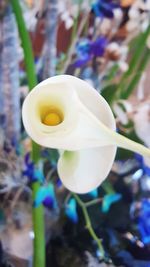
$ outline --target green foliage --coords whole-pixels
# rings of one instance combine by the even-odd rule
[[[101,93],[102,97],[103,96],[110,106],[111,106],[113,102],[114,102],[116,98],[116,94],[118,90],[118,88],[116,84],[111,84],[113,85],[109,85],[104,88],[103,89]]]
[[[133,49],[133,54],[130,60],[128,69],[124,74],[121,79],[118,88],[118,98],[122,98],[127,99],[131,94],[135,88],[148,62],[149,58],[149,53],[150,53],[149,49],[145,48],[147,39],[150,33],[150,27],[148,27],[146,31],[138,36],[138,39],[136,36],[134,51]]]

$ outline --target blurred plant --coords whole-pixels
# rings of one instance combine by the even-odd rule
[[[3,130],[3,133],[5,137],[5,141],[17,145],[19,141],[20,135],[20,102],[19,79],[19,63],[18,46],[19,48],[18,39],[17,26],[15,20],[11,7],[8,4],[5,8],[5,14],[0,21],[0,62],[0,92],[1,96],[0,101],[1,109],[0,113],[1,119],[3,115],[3,119],[0,125]]]
[[[138,217],[138,225],[142,240],[144,244],[149,244],[150,242],[150,223],[149,219],[150,213],[150,200],[148,199],[146,199],[141,202],[141,210]]]
[[[43,68],[43,73],[42,78],[43,80],[47,78],[55,75],[56,61],[57,52],[56,50],[57,42],[56,38],[57,38],[58,16],[58,2],[55,0],[54,1],[50,0],[45,3],[46,17],[46,38],[43,50],[43,60],[42,64]]]

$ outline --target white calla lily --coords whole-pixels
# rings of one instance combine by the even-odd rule
[[[85,193],[92,190],[102,183],[102,182],[107,176],[112,166],[115,156],[117,146],[134,151],[146,156],[150,156],[150,150],[145,147],[130,140],[120,135],[115,132],[115,120],[109,106],[102,96],[99,95],[97,91],[84,81],[75,77],[67,75],[61,75],[47,79],[39,84],[29,93],[24,102],[22,111],[23,121],[26,131],[35,142],[46,147],[64,150],[61,154],[58,164],[58,172],[63,183],[69,190],[80,193]]]

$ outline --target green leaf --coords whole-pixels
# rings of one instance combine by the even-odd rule
[[[116,84],[112,84],[112,85],[107,86],[104,88],[102,90],[101,94],[105,99],[108,103],[110,105],[113,103],[116,97],[116,93],[118,89],[118,86]]]
[[[118,64],[113,65],[112,67],[109,71],[106,77],[106,84],[107,82],[107,81],[111,81],[116,75],[119,69],[119,68]]]
[[[144,54],[141,59],[136,70],[136,72],[133,76],[133,78],[129,84],[125,91],[122,91],[121,96],[122,98],[127,99],[131,94],[137,85],[140,80],[142,73],[143,73],[150,58],[150,49],[146,48],[145,50],[144,48],[143,54]]]
[[[143,57],[145,54],[145,48],[147,39],[150,33],[150,25],[145,32],[140,34],[138,38],[136,36],[135,43],[135,47],[133,50],[133,55],[131,58],[129,65],[129,69],[124,74],[121,79],[120,83],[118,86],[118,98],[128,98],[135,88],[136,85],[139,80],[144,69],[145,68],[148,61],[148,59],[143,61]],[[130,84],[131,82],[131,86]]]

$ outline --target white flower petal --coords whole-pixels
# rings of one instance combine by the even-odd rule
[[[27,131],[33,140],[41,145],[52,148],[68,150],[78,150],[93,147],[116,145],[142,154],[143,155],[150,156],[150,151],[146,148],[120,135],[115,132],[115,120],[111,110],[104,98],[100,96],[96,90],[91,87],[88,83],[72,76],[66,75],[60,75],[46,80],[33,89],[26,99],[23,106],[23,121]],[[54,106],[61,111],[63,119],[59,125],[55,126],[48,126],[42,123],[42,117],[49,108],[50,106]]]
[[[34,141],[43,146],[68,151],[62,152],[58,164],[58,170],[60,177],[67,188],[74,192],[83,193],[88,192],[96,188],[107,176],[112,166],[116,151],[116,145],[139,153],[145,156],[150,156],[150,150],[120,135],[115,132],[115,119],[109,106],[103,97],[99,95],[97,91],[84,81],[69,75],[61,75],[47,79],[41,83],[32,90],[24,101],[22,113],[23,117],[23,122],[26,130]],[[53,126],[49,126],[45,125],[45,116],[51,112],[51,111],[59,111],[60,124]]]
[[[115,130],[115,121],[110,108],[105,100],[100,96],[96,90],[92,88],[89,84],[75,77],[67,75],[60,75],[46,80],[34,88],[27,97],[24,102],[23,109],[23,120],[26,130],[33,140],[39,144],[46,147],[69,150],[74,150],[96,146],[104,145],[108,142],[104,135],[100,132],[99,125],[97,128],[93,119],[89,119],[89,115],[86,111],[91,111],[97,118],[99,120],[111,129]],[[64,114],[64,121],[59,125],[50,127],[42,124],[40,116],[40,109],[47,107],[53,105],[61,109]],[[102,142],[104,138],[107,142]],[[99,142],[97,143],[98,138]]]
[[[75,127],[78,117],[78,113],[76,101],[76,94],[71,89],[71,87],[68,88],[67,84],[61,83],[58,87],[58,84],[53,83],[49,86],[41,85],[36,86],[35,89],[30,92],[24,102],[22,110],[22,116],[24,125],[28,133],[34,141],[41,145],[54,148],[59,148],[59,145],[55,144],[55,139],[58,140],[58,144],[61,136],[61,138],[67,134]],[[42,117],[45,113],[50,107],[54,107],[62,112],[62,115],[64,118],[63,122],[60,125],[51,127],[43,124],[42,121]],[[63,88],[63,92],[61,91],[61,87]],[[68,98],[69,100],[69,106],[68,103]]]
[[[60,178],[65,186],[65,187],[74,192],[79,193],[86,193],[91,191],[98,187],[108,175],[111,169],[114,159],[116,152],[116,145],[111,147],[91,148],[73,152],[65,151],[61,156],[58,162],[58,171]]]

